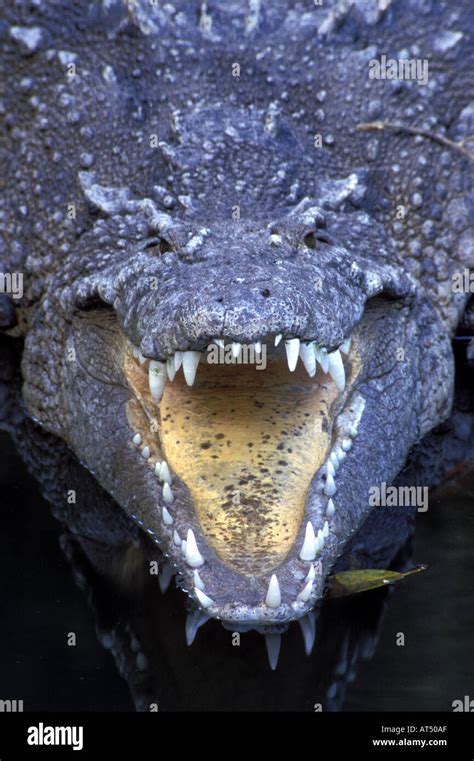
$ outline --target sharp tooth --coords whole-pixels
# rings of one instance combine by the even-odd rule
[[[335,494],[336,490],[335,482],[334,481],[333,476],[329,473],[327,473],[326,478],[326,480],[324,488],[324,492],[327,496],[331,497]]]
[[[313,580],[309,580],[306,584],[302,591],[298,594],[296,599],[299,601],[303,602],[307,602],[311,594],[311,593],[313,586]]]
[[[341,446],[338,446],[336,450],[336,454],[338,461],[339,465],[346,459],[347,455],[347,453],[343,450]]]
[[[193,578],[194,580],[194,585],[202,591],[204,591],[205,586],[199,574],[198,570],[194,570]]]
[[[339,459],[338,454],[336,450],[333,450],[330,455],[330,460],[336,470],[339,466]]]
[[[316,357],[320,364],[324,373],[327,374],[329,369],[329,361],[327,351],[324,347],[316,347],[315,354],[316,352]]]
[[[225,343],[224,339],[220,338],[214,338],[213,340],[214,342],[219,348],[224,349],[225,347]]]
[[[349,354],[351,345],[351,337],[349,336],[344,340],[340,346],[340,351],[346,354]]]
[[[335,513],[335,507],[334,503],[332,499],[329,499],[327,505],[326,514],[328,517],[332,517]]]
[[[262,345],[260,341],[258,341],[254,343],[254,347],[255,351],[257,354],[261,354],[262,350]]]
[[[173,578],[174,572],[173,568],[170,563],[164,563],[164,564],[159,575],[159,581],[160,589],[163,594],[167,591],[172,578]]]
[[[182,364],[183,358],[182,352],[178,351],[176,351],[174,355],[174,369],[176,374],[180,368]]]
[[[315,559],[316,555],[315,536],[313,527],[311,522],[309,520],[306,526],[304,542],[299,556],[301,560],[307,561],[311,561]]]
[[[274,573],[270,580],[267,593],[265,600],[265,603],[268,607],[275,608],[279,607],[281,603],[281,595],[278,581],[277,577]]]
[[[355,425],[350,429],[349,434],[349,436],[352,438],[356,438],[358,435],[358,431]]]
[[[133,346],[132,349],[132,351],[134,358],[138,359],[140,354],[140,350],[138,346]]]
[[[150,449],[148,446],[144,446],[141,452],[142,457],[145,459],[149,459],[150,455]]]
[[[345,387],[345,372],[342,358],[339,350],[337,350],[328,355],[329,363],[329,373],[335,382],[337,387],[339,391],[343,391]]]
[[[233,358],[238,358],[240,354],[241,350],[241,344],[237,342],[233,342],[232,345],[232,354]]]
[[[195,594],[201,606],[202,607],[206,609],[207,608],[211,605],[212,605],[214,601],[210,598],[201,590],[197,587],[194,588]]]
[[[140,364],[144,364],[146,361],[146,359],[141,352],[139,350],[138,357]]]
[[[186,547],[186,563],[193,568],[198,568],[204,564],[204,560],[198,549],[193,531],[189,529],[187,534]]]
[[[187,544],[186,540],[183,540],[181,544],[181,552],[184,554],[182,555],[186,555],[186,550]]]
[[[155,475],[159,478],[160,476],[160,471],[161,465],[160,461],[157,461],[155,465],[154,470]]]
[[[299,622],[303,637],[306,655],[310,656],[314,645],[316,634],[316,613],[311,612],[299,620]]]
[[[168,504],[172,504],[174,500],[173,492],[172,491],[168,483],[165,482],[163,486],[162,492],[164,501]]]
[[[305,579],[306,582],[310,580],[314,580],[316,575],[314,566],[312,564]]]
[[[171,355],[167,360],[166,362],[167,372],[168,377],[171,382],[173,381],[176,374],[175,364],[175,360],[174,355]]]
[[[189,613],[186,620],[185,631],[187,645],[191,646],[194,640],[197,633],[198,629],[208,621],[210,617],[201,610],[196,610],[191,613]]]
[[[160,401],[166,384],[167,377],[165,364],[163,363],[152,360],[149,365],[149,371],[148,375],[149,381],[149,387],[152,398],[156,401]]]
[[[285,347],[286,351],[289,370],[292,372],[295,370],[297,363],[299,354],[300,344],[300,340],[297,338],[296,338],[285,341]]]
[[[346,438],[345,440],[344,438],[341,444],[342,450],[345,452],[349,452],[352,447],[352,442],[350,439]]]
[[[333,478],[336,472],[336,468],[330,458],[326,463],[325,467],[326,469],[326,473],[329,473]]]
[[[300,347],[299,353],[307,372],[310,377],[314,377],[317,368],[314,347],[312,343],[303,343]]]
[[[162,508],[162,515],[164,523],[169,526],[173,524],[174,520],[168,510],[164,505]]]
[[[180,547],[182,543],[182,541],[177,530],[174,530],[173,537],[173,541],[175,545],[176,546]]]
[[[278,346],[282,339],[282,334],[279,334],[275,336],[275,347]]]
[[[266,645],[270,668],[274,671],[277,667],[281,644],[281,635],[279,634],[270,633],[265,635]]]
[[[171,486],[172,480],[170,472],[168,465],[166,461],[163,461],[161,464],[159,474],[160,480],[161,480]]]
[[[186,382],[188,386],[192,386],[194,383],[197,367],[199,363],[200,359],[200,353],[195,351],[187,351],[183,353],[183,370]]]
[[[324,538],[327,538],[329,535],[329,528],[328,521],[326,520],[323,526],[322,534]]]
[[[325,539],[322,531],[321,528],[318,532],[317,539],[316,537],[317,551],[318,553],[322,551],[324,544]]]
[[[142,440],[141,434],[137,433],[133,436],[132,441],[134,445],[138,446],[141,444]]]

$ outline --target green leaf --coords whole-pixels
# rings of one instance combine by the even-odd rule
[[[395,583],[409,576],[420,572],[426,570],[427,566],[420,564],[403,573],[379,569],[366,569],[342,572],[328,577],[328,597],[335,598],[351,595]]]

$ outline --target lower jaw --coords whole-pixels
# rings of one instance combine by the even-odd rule
[[[219,561],[232,575],[237,574],[248,578],[266,577],[294,554],[309,515],[317,516],[311,508],[314,476],[331,456],[331,440],[335,441],[336,414],[347,401],[350,387],[359,371],[357,356],[352,356],[347,390],[339,397],[332,380],[323,374],[310,380],[301,367],[287,378],[277,363],[261,373],[253,367],[212,367],[200,366],[198,380],[190,391],[178,377],[167,385],[158,409],[135,372],[126,368],[136,398],[129,404],[128,415],[133,429],[141,434],[142,444],[150,449],[149,466],[165,459],[173,473],[173,492],[182,495],[183,487],[188,499],[168,505],[170,513],[193,510],[192,521]],[[337,437],[340,441],[354,423],[350,420],[358,415],[358,410],[349,411]],[[329,501],[327,495],[316,511],[321,518]],[[324,498],[324,481],[320,481]]]

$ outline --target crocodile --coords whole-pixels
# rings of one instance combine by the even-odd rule
[[[22,341],[22,397],[32,420],[62,441],[180,576],[182,588],[204,612],[233,630],[255,629],[273,635],[312,612],[325,596],[327,578],[350,541],[379,508],[370,504],[369,488],[396,480],[412,448],[451,413],[454,376],[452,337],[470,301],[474,249],[472,225],[474,102],[472,60],[474,19],[471,4],[406,0],[345,0],[321,3],[308,0],[263,2],[108,0],[89,2],[17,0],[2,10],[1,103],[1,329]],[[419,65],[383,69],[387,61]]]

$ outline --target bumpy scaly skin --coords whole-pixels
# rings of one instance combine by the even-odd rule
[[[261,609],[269,579],[244,580],[221,565],[210,547],[200,544],[209,574],[205,587],[220,596],[213,614],[231,621],[278,624],[306,613],[323,594],[325,577],[350,537],[368,516],[367,484],[394,479],[413,444],[449,414],[453,369],[450,338],[466,303],[466,295],[453,293],[451,275],[473,264],[473,164],[466,155],[428,138],[393,131],[359,132],[356,125],[376,120],[416,127],[459,141],[473,133],[472,12],[464,1],[454,11],[445,3],[405,2],[284,3],[177,3],[162,7],[131,1],[111,3],[10,4],[0,28],[4,52],[2,152],[4,186],[2,216],[2,270],[25,272],[25,295],[15,315],[7,302],[0,311],[3,327],[27,331],[23,362],[24,394],[29,411],[49,430],[62,437],[126,511],[137,514],[178,565],[179,556],[156,514],[157,488],[151,473],[129,445],[130,431],[122,410],[130,394],[117,359],[123,334],[148,356],[163,360],[172,350],[203,349],[216,334],[245,343],[279,333],[311,339],[334,350],[354,329],[364,366],[356,391],[367,401],[357,442],[338,477],[338,509],[322,557],[324,571],[305,606],[292,604],[304,576],[296,552],[278,573],[284,604],[277,610]],[[398,58],[421,57],[430,60],[430,84],[369,80],[368,61],[384,53]],[[310,490],[311,519],[322,520],[317,480]],[[308,232],[315,232],[316,250],[301,245]],[[186,514],[179,532],[199,529]],[[79,362],[67,362],[67,349],[75,348]],[[99,306],[110,305],[116,317],[104,316]],[[174,249],[157,256],[163,239]],[[315,147],[315,135],[321,133],[324,147]],[[395,359],[402,346],[406,361]]]

